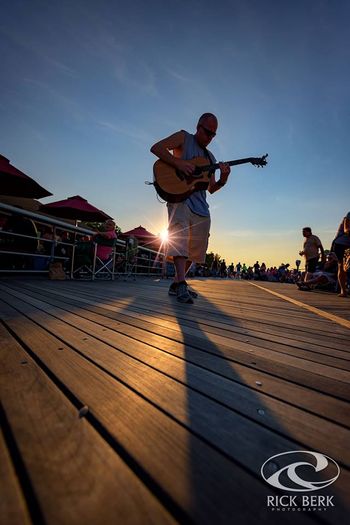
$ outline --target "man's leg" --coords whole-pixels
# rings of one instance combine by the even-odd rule
[[[185,281],[185,277],[188,270],[191,264],[191,260],[189,262],[187,257],[179,256],[174,256],[173,259],[174,260],[175,272],[174,282],[177,283],[183,281]]]
[[[306,281],[309,281],[313,279],[313,275],[316,270],[317,259],[315,258],[313,258],[306,261],[306,271],[304,279],[304,283]]]
[[[192,263],[193,262],[184,257],[178,256],[173,257],[175,269],[175,273],[174,280],[169,289],[169,295],[173,295],[173,296],[177,295],[178,285],[179,281],[187,284],[185,280],[186,275]],[[187,286],[188,292],[192,298],[197,298],[198,294],[192,290]],[[185,264],[183,263],[185,258]]]
[[[338,280],[340,288],[340,292],[339,296],[343,297],[347,297],[346,286],[347,275],[344,269],[343,264],[343,260],[338,263]]]
[[[172,296],[174,291],[176,292],[177,300],[182,303],[192,304],[193,302],[192,296],[189,292],[185,278],[186,273],[191,263],[191,261],[189,265],[186,257],[180,256],[175,256],[173,257],[175,269],[175,278],[174,282],[170,288],[169,292]]]
[[[304,282],[298,282],[296,283],[298,287],[302,289],[304,287],[311,287],[311,286],[319,284],[324,285],[328,283],[329,282],[327,278],[324,276],[318,276],[309,280],[305,280]]]

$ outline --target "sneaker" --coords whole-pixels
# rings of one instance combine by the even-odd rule
[[[168,295],[175,296],[177,295],[177,290],[178,284],[177,282],[173,282],[170,286],[168,291]],[[198,296],[198,295],[195,291],[191,290],[188,286],[188,283],[186,282],[187,287],[188,287],[188,291],[191,297],[193,298],[197,298]]]
[[[170,285],[168,292],[169,295],[176,296],[177,294],[177,289],[178,283],[174,282]]]
[[[198,295],[194,290],[190,289],[188,284],[186,281],[187,288],[188,286],[188,291],[192,298],[197,298],[198,296]]]
[[[183,281],[177,284],[177,301],[182,303],[193,304],[193,300],[189,292],[187,285],[185,281]]]

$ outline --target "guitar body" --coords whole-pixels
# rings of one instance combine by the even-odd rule
[[[154,175],[154,185],[159,196],[167,202],[175,203],[183,201],[191,195],[194,191],[205,190],[208,188],[210,177],[209,171],[203,171],[197,174],[195,172],[192,176],[187,176],[170,165],[160,160],[155,162],[153,169]],[[198,167],[208,166],[208,159],[201,157],[197,157],[187,161]]]

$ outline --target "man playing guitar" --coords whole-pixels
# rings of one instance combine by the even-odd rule
[[[168,223],[169,238],[167,255],[173,257],[175,268],[175,279],[169,289],[169,295],[177,295],[177,300],[181,303],[193,303],[193,298],[198,295],[188,288],[185,278],[187,272],[192,262],[199,263],[204,263],[208,244],[210,225],[210,219],[209,206],[206,199],[206,190],[202,189],[194,192],[182,202],[167,202],[169,225]],[[202,157],[208,160],[209,164],[217,162],[211,152],[206,149],[216,134],[218,123],[217,117],[211,113],[205,113],[199,118],[195,134],[191,134],[183,130],[179,131],[156,143],[151,148],[151,152],[161,160],[167,163],[186,176],[192,176],[195,170],[195,165],[188,161],[197,157]],[[210,176],[207,190],[211,193],[216,192],[226,184],[230,171],[230,166],[225,163],[219,163],[220,177],[216,182],[214,171]]]

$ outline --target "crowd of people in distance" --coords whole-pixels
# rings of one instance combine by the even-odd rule
[[[215,260],[209,269],[206,265],[194,265],[189,272],[189,276],[206,276],[233,279],[256,280],[273,282],[294,283],[301,279],[302,274],[298,268],[291,269],[290,264],[281,263],[278,268],[277,266],[267,268],[264,262],[260,264],[257,260],[253,266],[247,266],[247,264],[239,262],[235,265],[233,262],[227,265],[225,259],[224,259],[217,264]]]

